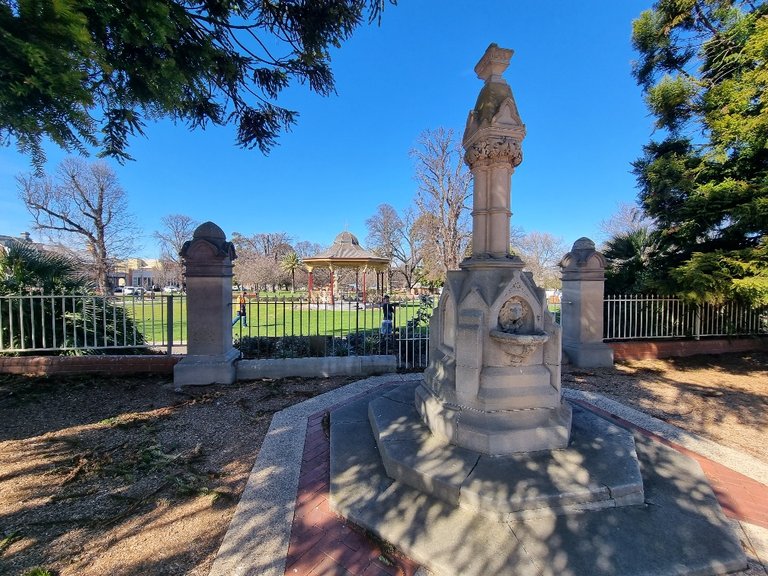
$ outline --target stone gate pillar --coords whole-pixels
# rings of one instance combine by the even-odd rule
[[[204,385],[216,383],[230,384],[236,380],[235,360],[239,358],[239,352],[232,345],[232,334],[231,321],[233,261],[236,257],[233,244],[227,241],[224,232],[213,222],[202,223],[195,231],[192,240],[185,242],[180,252],[185,268],[187,303],[187,326],[188,354],[174,367],[174,383],[178,385]]]
[[[588,238],[582,237],[575,242],[570,252],[564,256],[560,263],[562,275],[561,324],[563,330],[562,337],[563,349],[573,365],[580,367],[613,366],[613,349],[603,342],[605,259],[602,254],[596,251],[594,242]]]

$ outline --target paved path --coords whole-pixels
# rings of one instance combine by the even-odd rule
[[[423,572],[414,563],[374,540],[330,511],[328,504],[329,472],[329,445],[324,417],[328,411],[376,388],[396,386],[405,381],[421,378],[420,374],[378,376],[360,381],[294,406],[276,414],[211,572],[209,576],[353,575],[357,576],[412,575]],[[726,515],[731,518],[750,559],[750,569],[740,575],[768,576],[768,464],[686,432],[597,394],[566,390],[565,397],[625,426],[634,429],[695,458],[708,477]]]

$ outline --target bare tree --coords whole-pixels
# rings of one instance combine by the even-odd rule
[[[539,287],[550,289],[559,288],[561,284],[560,275],[558,264],[568,250],[562,238],[556,237],[548,233],[531,232],[516,240],[513,246],[513,250],[525,262],[525,269],[533,274],[534,280]]]
[[[319,244],[307,241],[300,241],[295,244],[294,248],[296,253],[302,260],[305,258],[315,256],[319,254],[327,249],[327,247]]]
[[[609,219],[600,221],[600,229],[607,239],[630,235],[642,230],[646,231],[654,229],[653,219],[647,216],[639,206],[627,203],[618,203],[617,210]]]
[[[418,183],[416,202],[418,211],[415,224],[422,242],[425,274],[433,280],[444,279],[447,270],[457,269],[466,252],[470,237],[469,214],[468,202],[470,195],[471,174],[464,165],[460,146],[454,142],[453,131],[439,128],[433,131],[427,130],[420,136],[418,149],[412,151],[411,155],[416,159],[416,179]]]
[[[286,232],[278,232],[274,233],[258,233],[249,238],[254,247],[264,256],[270,256],[277,260],[281,257],[293,251],[291,244],[292,239]]]
[[[291,276],[281,268],[281,262],[284,257],[294,251],[290,244],[291,240],[290,236],[285,232],[271,233],[258,233],[251,236],[245,236],[237,232],[233,232],[232,237],[238,256],[234,263],[234,273],[237,279],[241,284],[252,285],[260,289],[266,289],[271,287],[273,291],[280,285],[288,285]]]
[[[366,241],[367,246],[377,254],[390,260],[392,264],[392,270],[402,275],[409,290],[416,283],[417,268],[421,260],[418,249],[419,242],[415,226],[416,219],[412,209],[407,209],[401,217],[390,204],[381,204],[374,215],[365,221],[369,232]]]
[[[191,238],[199,223],[188,216],[179,214],[170,214],[161,218],[162,230],[155,231],[153,235],[160,248],[160,257],[163,267],[165,281],[181,285],[182,281],[182,262],[179,254],[184,243]]]
[[[39,177],[31,174],[17,176],[19,194],[35,221],[35,228],[51,238],[73,240],[72,245],[88,254],[83,258],[100,292],[105,294],[109,287],[108,275],[116,260],[129,256],[134,248],[134,218],[128,211],[127,198],[113,170],[104,162],[87,163],[80,159],[68,158],[61,163],[53,177],[44,174]]]

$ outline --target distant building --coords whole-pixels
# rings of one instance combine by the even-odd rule
[[[34,245],[37,244],[32,241],[31,236],[28,232],[23,232],[17,237],[8,236],[4,235],[0,235],[0,245],[7,247],[11,245],[14,242],[30,243]]]
[[[150,289],[153,285],[157,286],[161,286],[162,266],[158,259],[129,258],[116,263],[109,277],[111,283],[114,287],[133,286],[138,286]]]
[[[19,236],[15,237],[14,236],[0,235],[0,246],[8,247],[15,242],[19,242],[23,244],[27,244],[36,249],[42,251],[60,254],[64,254],[70,256],[76,256],[75,252],[69,248],[61,244],[51,244],[36,242],[32,240],[30,233],[26,232],[22,232]]]
[[[159,286],[163,277],[162,266],[159,260],[155,259],[130,258],[117,262],[107,277],[112,287],[135,286],[140,286],[148,289],[155,285]],[[46,244],[33,241],[29,232],[23,232],[18,236],[0,235],[0,246],[9,247],[12,243],[17,242],[28,244],[38,250],[69,255],[81,261],[83,255],[76,252],[60,244]]]

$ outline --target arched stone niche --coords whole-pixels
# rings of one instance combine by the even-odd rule
[[[455,323],[456,309],[455,304],[452,298],[448,297],[443,303],[442,310],[442,345],[443,345],[453,351],[455,347],[456,331]]]
[[[492,322],[488,328],[513,333],[531,333],[542,330],[542,319],[541,315],[543,304],[537,292],[538,290],[525,272],[516,271],[512,280],[491,306],[489,310],[489,316]],[[516,322],[513,317],[518,314],[522,314],[522,319]]]

